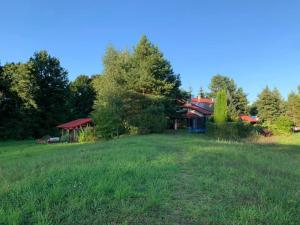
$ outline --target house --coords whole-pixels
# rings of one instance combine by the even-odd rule
[[[184,119],[188,128],[190,132],[205,132],[206,128],[206,122],[209,117],[213,114],[214,99],[208,98],[195,97],[195,98],[191,97],[190,101],[184,102],[185,101],[180,101],[181,105],[181,110],[177,111],[177,113],[181,114],[181,118],[185,118]],[[253,124],[258,122],[259,121],[257,117],[255,117],[247,115],[240,115],[240,120],[251,123]],[[178,125],[177,122],[178,120],[176,120],[175,124],[175,128],[176,130]]]
[[[181,101],[181,108],[178,112],[185,121],[187,127],[190,132],[196,132],[198,133],[205,132],[206,128],[206,122],[208,117],[212,115],[213,111],[213,100],[211,99],[205,98],[201,98],[197,97],[199,98],[191,98],[191,100],[187,102],[185,102]],[[177,119],[175,122],[175,129],[177,129]]]
[[[69,136],[69,140],[70,142],[77,141],[78,131],[82,128],[90,126],[91,122],[92,124],[92,119],[90,118],[82,118],[80,119],[74,120],[57,126],[58,129],[59,127],[62,131],[62,138],[64,135],[64,131],[66,131]]]

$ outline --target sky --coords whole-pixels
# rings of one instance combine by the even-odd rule
[[[300,84],[300,1],[294,0],[225,0],[180,0],[154,0],[150,1],[136,0],[110,0],[105,1],[95,0],[53,0],[49,1],[37,0],[0,0],[1,11],[0,16],[0,60],[2,65],[8,62],[26,62],[36,51],[47,50],[51,55],[60,59],[61,64],[69,73],[69,79],[73,80],[80,74],[100,74],[103,68],[102,59],[108,46],[112,45],[118,49],[131,49],[139,40],[144,33],[151,42],[158,46],[172,65],[175,73],[180,74],[183,88],[187,89],[191,87],[196,96],[201,86],[207,91],[212,75],[219,74],[230,76],[248,95],[248,99],[253,102],[261,90],[267,85],[271,88],[277,87],[285,97]]]

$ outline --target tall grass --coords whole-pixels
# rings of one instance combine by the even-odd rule
[[[0,224],[296,224],[300,223],[300,191],[300,143],[292,139],[284,144],[249,144],[227,141],[216,141],[206,136],[177,134],[167,134],[130,137],[90,144],[62,144],[40,145],[30,142],[12,142],[0,143]]]

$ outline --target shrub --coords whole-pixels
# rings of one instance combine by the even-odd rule
[[[96,140],[95,131],[94,133],[94,128],[92,127],[88,127],[84,128],[81,128],[78,133],[78,141],[79,143],[88,142],[92,142]]]
[[[249,123],[239,122],[229,122],[221,124],[211,123],[207,123],[207,134],[214,137],[222,139],[234,140],[238,140],[242,138],[246,138],[251,137],[256,135],[257,133],[256,127]]]
[[[291,134],[292,130],[292,127],[293,123],[289,117],[287,116],[280,116],[276,118],[273,123],[269,125],[269,127],[274,134],[281,135],[286,135]]]
[[[155,133],[162,132],[167,126],[167,120],[164,114],[164,107],[161,105],[149,105],[147,108],[143,109],[142,113],[141,114],[137,114],[129,118],[129,122],[127,128],[130,134],[140,134]]]
[[[221,124],[225,123],[225,122],[227,118],[227,97],[226,92],[225,90],[221,90],[217,92],[216,103],[215,101],[214,112],[214,120],[217,124]]]
[[[119,131],[122,129],[121,118],[119,111],[118,112],[117,107],[112,104],[113,105],[107,106],[99,106],[92,114],[94,123],[96,124],[96,130],[97,134],[106,139],[110,139],[119,134]]]
[[[63,142],[68,142],[70,138],[70,135],[68,133],[64,134],[62,137],[61,135],[60,141]]]

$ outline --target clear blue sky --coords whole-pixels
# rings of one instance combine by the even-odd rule
[[[68,70],[70,81],[80,74],[90,74],[100,73],[102,69],[102,59],[106,47],[111,44],[118,48],[131,48],[138,41],[142,34],[146,34],[152,42],[158,45],[167,59],[171,61],[175,72],[181,74],[183,88],[193,87],[194,94],[198,92],[200,85],[206,89],[212,76],[218,73],[234,78],[237,84],[243,87],[252,102],[264,86],[278,87],[284,97],[300,83],[300,1],[294,0],[244,0],[178,1],[154,0],[150,1],[134,0],[123,1],[119,0],[101,1],[82,0],[78,1],[54,0],[49,1],[37,0],[9,0],[1,2],[0,59],[2,64],[13,61],[26,61],[35,51],[45,49],[52,55],[59,58],[63,67]]]

